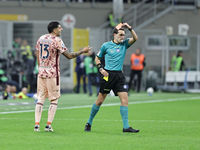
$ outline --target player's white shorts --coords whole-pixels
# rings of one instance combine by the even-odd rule
[[[60,76],[58,81],[59,83],[57,86],[57,78],[44,78],[38,77],[37,84],[37,94],[38,100],[45,100],[48,96],[48,100],[54,100],[59,98],[60,96]]]

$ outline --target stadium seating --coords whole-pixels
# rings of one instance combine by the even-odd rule
[[[180,71],[176,72],[170,71],[166,72],[165,80],[165,84],[163,85],[159,85],[156,87],[160,90],[165,91],[173,91],[188,92],[194,90],[198,92],[200,92],[200,90],[196,90],[199,88],[200,80],[200,72],[198,71],[192,71],[189,70],[185,71]]]

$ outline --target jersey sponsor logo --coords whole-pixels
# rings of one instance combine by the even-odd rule
[[[52,41],[53,40],[47,39],[40,39],[39,41],[42,43],[49,43],[49,45]]]
[[[64,43],[62,43],[62,47],[65,47]]]
[[[116,46],[113,48],[119,49],[122,47],[120,46]]]
[[[116,49],[117,52],[120,52],[120,49]]]
[[[52,67],[50,66],[39,66],[39,68],[48,69],[52,69]]]

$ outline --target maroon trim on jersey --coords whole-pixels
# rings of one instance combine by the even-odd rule
[[[57,49],[56,60],[56,74],[57,78],[56,76],[57,85],[59,85],[59,81],[58,70],[58,51]]]

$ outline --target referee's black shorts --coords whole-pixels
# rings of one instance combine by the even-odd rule
[[[99,92],[103,94],[109,94],[112,89],[113,91],[116,97],[117,95],[118,97],[117,92],[127,92],[127,87],[124,75],[123,75],[122,71],[112,71],[106,70],[109,74],[108,78],[105,78],[101,73],[100,76],[100,88]]]

